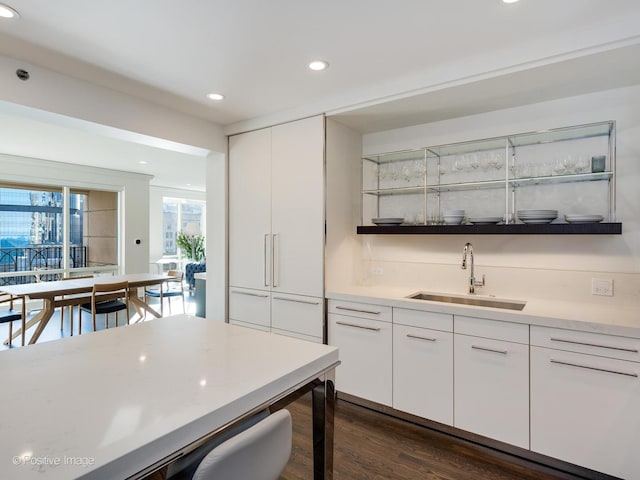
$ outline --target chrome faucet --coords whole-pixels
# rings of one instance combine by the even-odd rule
[[[482,282],[476,281],[474,274],[474,261],[473,248],[471,243],[467,242],[464,247],[463,254],[461,269],[467,269],[467,254],[470,259],[470,265],[469,290],[470,295],[475,293],[475,287],[481,287],[485,285],[485,277],[483,273]]]

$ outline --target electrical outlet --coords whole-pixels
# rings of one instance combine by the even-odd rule
[[[372,274],[375,275],[383,275],[384,273],[384,271],[382,267],[373,267],[372,270]]]
[[[609,296],[613,296],[613,279],[602,279],[592,278],[592,292],[591,290],[592,295]]]

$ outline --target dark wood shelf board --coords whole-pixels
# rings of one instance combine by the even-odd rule
[[[606,235],[622,233],[622,223],[575,224],[554,223],[550,224],[521,224],[499,225],[409,225],[387,226],[357,226],[357,234],[416,234],[481,235],[485,234],[494,235],[532,235],[539,234],[550,235],[557,234]]]

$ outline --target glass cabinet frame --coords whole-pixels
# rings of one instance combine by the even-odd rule
[[[492,231],[506,226],[531,227],[532,233],[538,226],[519,223],[517,213],[527,192],[544,193],[544,188],[566,188],[549,186],[574,184],[586,191],[587,182],[597,182],[598,204],[605,223],[616,223],[615,169],[616,121],[601,122],[476,140],[366,156],[362,157],[362,193],[361,212],[362,226],[366,228],[375,217],[383,217],[380,204],[391,197],[410,206],[416,213],[414,217],[397,226],[398,231],[384,233],[411,233],[405,227],[414,226],[431,227],[430,229],[413,230],[417,233],[454,233],[433,227],[478,227],[482,225],[442,225],[442,212],[453,205],[442,201],[448,192],[489,191],[494,205],[500,205],[501,222],[494,222]],[[555,151],[565,152],[563,157],[551,159],[549,153]],[[375,227],[364,229],[359,227],[359,233],[378,233]],[[570,154],[576,150],[583,149],[581,155]],[[620,233],[618,230],[601,233]],[[554,226],[562,225],[555,221]]]

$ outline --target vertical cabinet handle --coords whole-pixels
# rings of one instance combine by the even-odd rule
[[[279,287],[279,234],[272,234],[272,249],[273,255],[272,253],[273,263],[273,287]]]
[[[269,286],[269,272],[268,263],[269,253],[267,243],[268,245],[268,239],[269,235],[267,232],[264,236],[263,260],[263,268],[264,282],[264,286]]]

